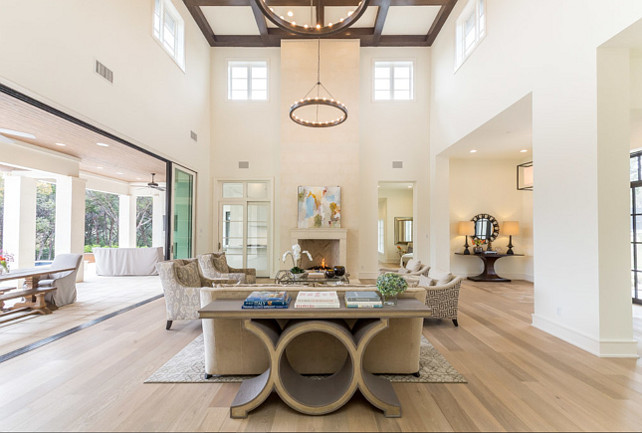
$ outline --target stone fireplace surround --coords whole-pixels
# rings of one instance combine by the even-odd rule
[[[298,243],[304,251],[308,250],[314,259],[311,263],[306,255],[302,255],[301,266],[304,269],[314,266],[320,265],[322,258],[326,258],[326,265],[331,266],[342,265],[347,267],[346,263],[347,259],[347,229],[335,228],[311,228],[307,229],[290,229],[291,244],[293,245]]]

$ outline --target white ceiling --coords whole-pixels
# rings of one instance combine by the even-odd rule
[[[532,95],[529,94],[493,118],[441,153],[441,155],[453,158],[501,159],[516,159],[532,157]],[[470,150],[478,150],[472,154]],[[524,148],[528,152],[521,152]]]
[[[202,6],[201,9],[214,34],[223,36],[238,35],[260,35],[251,6]],[[426,35],[431,27],[440,9],[440,6],[391,6],[388,11],[382,33],[384,35]],[[289,21],[294,21],[298,24],[310,24],[310,7],[273,7],[275,12]],[[357,28],[374,28],[378,10],[378,6],[369,6],[357,22],[350,27]],[[336,7],[325,7],[325,23],[338,23],[340,18],[345,18],[354,7]],[[266,20],[268,28],[276,27],[271,21]],[[316,15],[314,11],[312,21],[316,24]],[[288,11],[294,12],[292,18],[287,15]]]

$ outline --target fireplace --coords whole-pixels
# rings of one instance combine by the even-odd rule
[[[331,228],[313,228],[309,229],[291,229],[291,239],[292,245],[298,243],[304,251],[308,250],[314,259],[311,263],[305,254],[302,256],[301,267],[305,269],[315,266],[321,266],[321,260],[325,258],[326,265],[331,266],[341,265],[347,267],[346,263],[347,255],[347,229]]]

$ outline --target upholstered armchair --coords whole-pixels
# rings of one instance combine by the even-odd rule
[[[430,266],[426,264],[421,264],[421,262],[417,260],[412,259],[407,262],[407,265],[397,268],[380,268],[379,270],[380,274],[391,273],[397,274],[404,278],[411,286],[416,284],[418,277],[422,275],[427,276],[430,269]]]
[[[197,259],[178,259],[169,261],[161,262],[156,265],[161,282],[164,294],[166,306],[166,330],[170,329],[174,320],[192,320],[199,319],[198,312],[200,308],[200,289],[203,287],[211,287],[215,284],[224,283],[233,283],[229,280],[225,281],[215,281],[207,279],[201,274]]]
[[[56,287],[55,291],[50,292],[45,295],[45,301],[59,307],[70,304],[75,302],[77,298],[76,279],[79,267],[81,265],[83,256],[80,254],[57,254],[50,268],[54,269],[75,268],[73,271],[57,272],[45,275],[39,278],[38,283],[38,288],[52,287]]]
[[[420,279],[419,286],[425,289],[427,294],[425,304],[432,309],[432,318],[448,319],[452,320],[456,328],[458,325],[458,306],[459,294],[462,281],[462,277],[453,277],[453,279],[445,284],[441,285],[436,285],[426,286],[421,284],[425,279]]]
[[[246,268],[242,269],[238,268],[233,268],[228,265],[224,252],[220,253],[215,253],[199,255],[197,257],[202,274],[207,278],[215,280],[221,278],[225,278],[239,282],[241,284],[256,284],[256,269],[250,268]]]

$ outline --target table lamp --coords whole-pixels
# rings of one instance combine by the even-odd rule
[[[505,235],[509,236],[508,250],[507,250],[506,254],[510,255],[514,254],[513,250],[512,239],[512,235],[519,235],[519,222],[515,221],[505,221],[502,226],[501,232]]]
[[[466,236],[465,245],[464,244],[465,249],[463,254],[470,255],[469,246],[467,242],[467,237],[475,235],[475,223],[472,221],[460,221],[458,224],[458,234]]]

